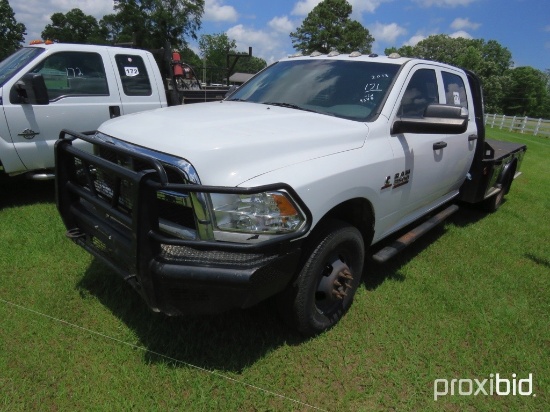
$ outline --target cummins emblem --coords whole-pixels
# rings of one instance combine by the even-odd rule
[[[23,132],[22,132],[17,135],[20,136],[21,136],[26,139],[29,140],[33,139],[35,136],[39,134],[39,132],[36,132],[31,129],[26,128]]]

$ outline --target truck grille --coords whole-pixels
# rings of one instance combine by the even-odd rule
[[[74,157],[74,163],[75,181],[78,185],[107,202],[111,207],[125,215],[130,217],[134,208],[133,197],[135,183],[131,181],[118,176],[108,170],[96,165],[89,165],[84,163],[78,157]],[[159,221],[172,226],[185,228],[186,234],[193,233],[196,229],[196,221],[189,195],[187,193],[158,191],[156,198],[156,205]],[[141,160],[105,147],[99,147],[96,154],[103,159],[133,171],[138,172],[150,170],[151,165]],[[189,183],[185,172],[172,165],[163,165],[165,171],[168,178],[169,183],[182,184]],[[128,222],[116,221],[120,224],[129,228]],[[174,236],[173,229],[167,233]],[[113,215],[108,217],[117,220]]]

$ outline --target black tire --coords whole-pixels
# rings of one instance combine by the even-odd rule
[[[482,202],[482,208],[486,211],[492,213],[497,211],[504,201],[505,195],[509,192],[512,181],[509,173],[506,173],[502,180],[500,191],[496,194],[487,199]]]
[[[306,336],[314,336],[325,331],[335,325],[343,316],[352,304],[353,298],[361,279],[363,269],[365,252],[363,237],[357,228],[340,221],[330,221],[313,237],[309,247],[305,251],[305,263],[294,281],[285,292],[281,294],[279,301],[279,308],[287,323]]]

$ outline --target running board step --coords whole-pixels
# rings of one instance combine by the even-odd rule
[[[457,205],[451,205],[425,222],[413,229],[399,238],[390,245],[382,249],[373,255],[373,259],[377,262],[381,263],[385,262],[410,245],[423,235],[433,228],[438,225],[450,216],[460,209]]]

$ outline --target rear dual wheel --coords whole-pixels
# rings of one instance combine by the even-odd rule
[[[306,259],[304,264],[293,284],[282,294],[279,306],[286,320],[301,333],[306,336],[314,336],[330,328],[338,322],[351,306],[353,298],[361,279],[365,253],[362,235],[355,227],[340,221],[329,221],[314,237],[308,248],[305,249]]]
[[[503,204],[505,195],[509,192],[512,182],[513,178],[511,177],[510,173],[506,173],[506,174],[502,179],[500,190],[498,193],[483,201],[482,206],[485,211],[490,212],[494,212],[499,209],[499,207]]]

